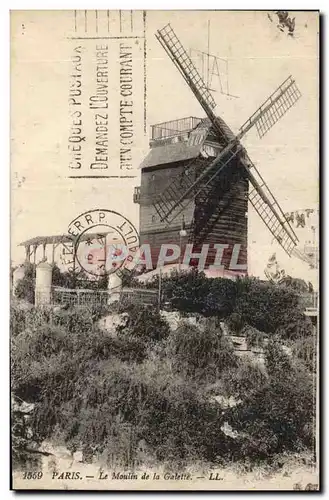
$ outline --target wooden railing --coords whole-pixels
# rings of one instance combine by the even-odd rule
[[[318,306],[318,293],[316,292],[305,292],[301,294],[301,299],[303,304],[305,308],[317,308]]]

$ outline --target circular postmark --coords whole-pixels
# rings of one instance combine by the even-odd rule
[[[72,246],[70,258],[71,269],[75,270],[80,269],[93,276],[98,277],[115,273],[119,273],[124,269],[132,270],[134,266],[134,258],[139,248],[139,236],[135,227],[127,218],[115,211],[106,209],[93,209],[78,216],[69,224],[68,231]]]

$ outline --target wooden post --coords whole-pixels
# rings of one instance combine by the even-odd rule
[[[29,262],[30,262],[30,246],[28,245],[25,246],[26,257],[26,261]]]
[[[105,233],[104,238],[104,275],[106,274],[107,268],[106,270],[107,258],[107,236]]]
[[[36,252],[38,245],[33,245],[33,253],[34,251],[33,262],[35,266],[36,263]]]
[[[159,281],[158,298],[158,310],[160,313],[161,305],[161,292],[162,294],[161,288],[162,282],[161,284],[162,276],[162,269],[163,268],[159,267]]]

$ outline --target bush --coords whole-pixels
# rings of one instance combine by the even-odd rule
[[[256,329],[248,325],[242,330],[241,334],[246,337],[247,347],[248,349],[257,348],[262,348],[264,345],[264,333],[259,331]]]
[[[283,323],[292,310],[300,310],[299,298],[296,292],[287,288],[254,279],[244,278],[237,281],[238,292],[235,312],[239,313],[243,318],[244,322],[266,333],[270,333],[275,332]]]
[[[11,336],[14,337],[24,330],[25,329],[26,321],[26,316],[28,315],[28,311],[23,309],[23,308],[15,306],[16,305],[11,304],[10,317],[10,328]]]
[[[233,397],[237,400],[244,400],[248,399],[249,395],[261,389],[267,382],[267,375],[263,368],[257,364],[253,363],[247,359],[243,358],[238,360],[238,363],[236,367],[226,369],[221,375],[220,381],[217,383],[215,387],[211,388],[211,393],[216,394],[220,391],[222,393],[228,398]]]
[[[118,335],[130,336],[145,342],[156,342],[164,340],[169,334],[170,330],[169,325],[165,319],[163,319],[157,310],[137,305],[132,305],[126,311],[125,324],[117,326],[117,331]]]
[[[51,315],[51,319],[54,324],[60,326],[66,331],[68,335],[75,333],[77,334],[88,333],[90,334],[93,328],[93,324],[94,322],[92,316],[87,308],[74,308],[66,310],[58,309],[53,311]]]
[[[241,455],[257,460],[263,460],[275,454],[290,451],[299,452],[306,448],[314,449],[314,433],[313,424],[315,415],[314,394],[312,377],[308,371],[294,364],[292,359],[288,356],[276,342],[271,342],[266,351],[266,364],[268,376],[267,383],[259,388],[249,393],[242,403],[231,410],[231,425],[240,432],[239,440]]]
[[[197,313],[207,317],[211,316],[226,320],[233,333],[238,334],[245,325],[249,325],[267,334],[273,334],[278,332],[285,338],[295,338],[309,334],[310,328],[309,319],[304,316],[302,303],[300,297],[301,286],[296,284],[296,280],[291,280],[282,286],[252,278],[239,278],[235,281],[222,278],[206,278],[205,274],[195,269],[189,272],[174,272],[169,276],[162,277],[162,287],[165,301],[169,303],[171,308],[180,311],[184,314],[189,313]],[[158,276],[147,286],[152,287],[158,286]]]
[[[241,331],[245,325],[245,321],[240,313],[234,312],[227,318],[226,322],[231,334],[235,335],[239,335]]]
[[[292,350],[293,354],[297,359],[302,360],[306,367],[311,371],[315,373],[317,368],[317,352],[316,337],[313,335],[298,339],[292,343]]]
[[[85,288],[95,290],[106,290],[108,287],[108,275],[101,276],[96,280],[92,280],[89,275],[81,270],[77,272],[71,271],[62,272],[56,264],[52,264],[52,282],[53,286],[63,287],[70,289],[81,288]]]
[[[50,438],[56,433],[57,438],[63,440],[71,450],[81,446],[86,457],[91,449],[94,454],[101,453],[107,450],[111,460],[127,467],[133,466],[138,454],[138,443],[142,438],[151,449],[157,459],[163,461],[187,459],[193,454],[205,460],[214,460],[216,456],[228,453],[230,440],[221,432],[222,418],[220,408],[203,397],[188,383],[180,379],[174,379],[172,373],[164,371],[160,365],[151,377],[148,364],[139,368],[134,364],[121,362],[112,357],[110,363],[104,360],[80,363],[74,354],[70,359],[58,354],[49,357],[48,361],[32,367],[26,388],[38,385],[38,392],[23,392],[25,397],[34,397],[38,394],[32,423],[35,432],[41,439]]]
[[[25,274],[23,278],[17,282],[15,289],[15,296],[20,299],[24,300],[34,305],[34,299],[35,279],[35,275],[36,265],[29,263],[25,263]]]
[[[164,277],[162,281],[162,287],[165,300],[170,302],[172,308],[187,313],[198,313],[207,316],[216,316],[220,318],[224,318],[233,311],[235,302],[235,293],[236,287],[234,282],[228,279],[216,278],[207,278],[203,272],[199,272],[196,268],[191,271],[180,273],[176,271],[169,276]],[[151,286],[157,285],[155,279]]]
[[[292,309],[283,317],[280,325],[277,332],[283,340],[284,339],[291,340],[302,339],[313,335],[313,328],[311,320],[309,317],[305,316],[304,312],[298,309]]]
[[[212,325],[207,325],[203,330],[192,325],[183,323],[171,336],[169,340],[169,356],[172,360],[173,368],[176,372],[181,372],[186,373],[188,377],[201,379],[205,382],[210,382],[216,380],[222,371],[228,368],[236,366],[237,360],[232,347],[224,336],[220,328],[216,328]]]

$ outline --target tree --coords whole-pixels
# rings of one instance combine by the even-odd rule
[[[94,290],[106,290],[108,287],[108,275],[106,274],[100,276],[96,279],[92,280],[89,275],[82,270],[76,271],[68,271],[62,272],[57,264],[53,264],[52,275],[52,284],[55,286],[71,289],[80,288],[86,288]]]
[[[34,305],[35,291],[35,278],[36,266],[31,263],[25,263],[25,273],[23,278],[17,282],[15,289],[15,294],[17,298],[25,300],[30,303]]]
[[[240,293],[238,292],[236,307],[236,312],[240,313],[245,322],[261,331],[268,333],[275,332],[282,323],[291,310],[299,308],[299,300],[298,296],[295,292],[276,285],[258,280],[248,280],[244,279],[245,283],[240,284]]]
[[[280,281],[280,286],[284,286],[294,290],[300,293],[301,292],[308,292],[310,288],[308,282],[307,284],[305,280],[297,278],[294,278],[290,276],[287,276]]]

